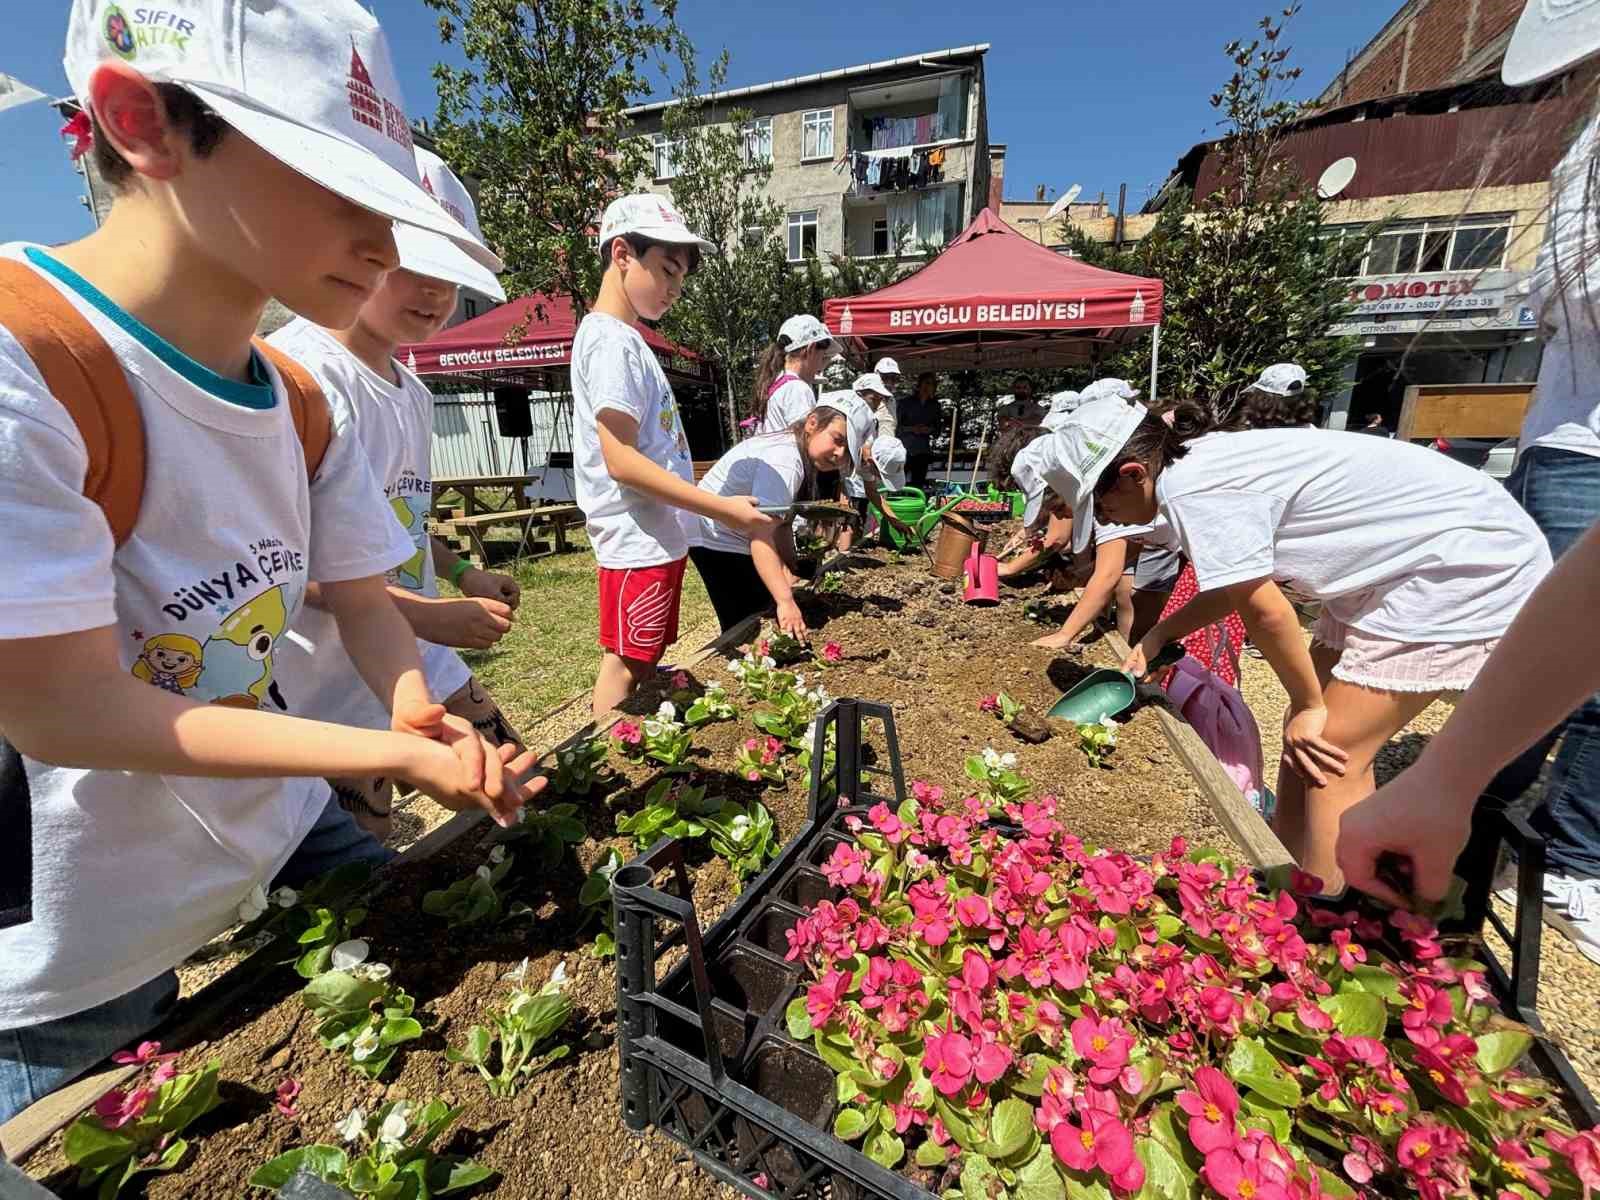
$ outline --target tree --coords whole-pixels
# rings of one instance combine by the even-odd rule
[[[1161,278],[1165,286],[1165,311],[1161,334],[1161,393],[1182,398],[1210,398],[1250,383],[1264,367],[1278,361],[1296,361],[1307,369],[1311,387],[1325,395],[1339,388],[1341,371],[1356,353],[1356,340],[1327,333],[1351,312],[1347,282],[1351,242],[1324,237],[1320,202],[1282,150],[1283,140],[1303,110],[1283,97],[1284,89],[1301,75],[1299,69],[1288,66],[1289,50],[1281,44],[1284,22],[1298,10],[1298,4],[1260,22],[1261,36],[1249,43],[1231,42],[1225,49],[1235,68],[1230,80],[1210,101],[1223,116],[1225,133],[1211,150],[1219,171],[1216,189],[1198,201],[1185,191],[1168,201],[1150,235],[1121,253],[1070,230],[1069,245],[1088,262],[1111,269]],[[1127,350],[1107,367],[1135,379],[1147,367],[1148,347]]]
[[[648,168],[648,144],[636,136],[625,110],[651,94],[646,70],[653,61],[661,71],[684,53],[687,42],[675,22],[675,0],[425,0],[438,13],[441,41],[460,43],[469,65],[433,67],[439,100],[435,135],[442,153],[458,171],[479,181],[478,212],[485,234],[508,264],[503,281],[509,296],[542,293],[571,296],[581,315],[598,289],[600,267],[595,239],[600,214],[614,197],[631,189]]]

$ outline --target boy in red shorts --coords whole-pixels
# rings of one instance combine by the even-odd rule
[[[670,201],[653,195],[630,195],[614,200],[603,217],[599,242],[605,270],[598,300],[578,328],[572,348],[576,493],[599,569],[600,644],[604,654],[591,701],[596,718],[623,702],[654,670],[666,648],[675,641],[689,536],[678,510],[705,516],[749,536],[775,524],[750,497],[718,497],[694,486],[690,453],[674,398],[662,369],[638,328],[640,320],[658,321],[675,302],[704,252],[715,248],[690,231]]]

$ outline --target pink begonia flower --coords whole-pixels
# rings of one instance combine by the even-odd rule
[[[955,916],[962,925],[973,928],[983,928],[988,925],[990,918],[990,911],[988,902],[984,896],[976,893],[959,898],[955,905]]]
[[[1550,1147],[1565,1157],[1570,1168],[1584,1189],[1584,1200],[1591,1200],[1591,1195],[1600,1189],[1600,1125],[1585,1132],[1580,1132],[1569,1138],[1555,1131],[1547,1131],[1544,1136]]]
[[[912,907],[914,915],[912,929],[931,947],[943,946],[949,939],[952,925],[948,901],[929,880],[920,880],[908,889],[906,897]]]
[[[978,703],[978,707],[979,711],[991,714],[999,713],[1000,709],[998,698],[998,694],[990,694],[981,697]]]
[[[1492,990],[1487,986],[1483,972],[1461,972],[1459,979],[1465,991],[1469,1002],[1469,1008],[1472,1003],[1493,1003],[1494,997]]]
[[[613,739],[624,745],[635,746],[640,745],[644,737],[641,725],[635,722],[627,721],[620,721],[613,727],[612,734]]]
[[[1541,1172],[1550,1168],[1551,1160],[1546,1156],[1534,1156],[1523,1143],[1512,1140],[1496,1140],[1495,1145],[1495,1156],[1501,1169],[1516,1181],[1530,1188],[1542,1196],[1549,1196],[1552,1186]]]
[[[1354,941],[1351,932],[1346,929],[1335,929],[1330,936],[1331,941],[1338,951],[1338,960],[1342,970],[1351,971],[1367,960],[1367,953],[1364,947]]]
[[[1464,1107],[1470,1106],[1470,1097],[1464,1084],[1451,1064],[1429,1049],[1418,1046],[1415,1055],[1415,1063],[1427,1076],[1437,1091],[1451,1103]]]
[[[128,1091],[113,1089],[100,1097],[93,1106],[93,1111],[107,1129],[117,1129],[141,1116],[155,1095],[155,1089],[147,1086]]]
[[[1371,1038],[1336,1035],[1324,1042],[1324,1050],[1328,1058],[1336,1063],[1350,1063],[1359,1067],[1376,1068],[1386,1065],[1388,1061],[1388,1051],[1381,1041]]]
[[[868,818],[877,832],[883,835],[890,845],[898,845],[906,839],[908,831],[897,815],[890,810],[886,804],[880,803],[869,809]]]
[[[1010,1067],[1014,1058],[1014,1053],[1009,1046],[999,1043],[989,1031],[983,1031],[971,1037],[970,1042],[973,1053],[973,1073],[978,1082],[985,1085],[992,1084],[1001,1078]]]
[[[1407,1006],[1402,1014],[1402,1024],[1411,1040],[1418,1045],[1432,1045],[1440,1039],[1439,1031],[1453,1019],[1453,1010],[1448,993],[1428,983],[1414,979],[1402,985],[1402,993],[1407,999]]]
[[[1051,1147],[1057,1158],[1070,1169],[1084,1171],[1098,1169],[1106,1174],[1120,1191],[1138,1191],[1144,1184],[1144,1167],[1135,1152],[1132,1131],[1115,1116],[1098,1112],[1086,1113],[1081,1125],[1068,1120],[1061,1121],[1050,1132]]]
[[[837,887],[849,888],[860,883],[868,865],[867,854],[851,845],[842,842],[836,845],[832,854],[822,867],[822,872],[831,884]]]
[[[973,1072],[971,1044],[965,1035],[948,1028],[928,1036],[923,1066],[928,1070],[931,1085],[944,1096],[956,1096],[969,1081]]]
[[[808,989],[806,1007],[814,1028],[823,1028],[828,1024],[848,993],[852,978],[852,972],[844,970],[830,971]]]
[[[1212,986],[1204,988],[1198,999],[1199,1010],[1212,1027],[1221,1032],[1234,1036],[1239,1032],[1245,1013],[1243,999],[1236,994],[1222,987]]]
[[[948,982],[950,1009],[962,1023],[975,1033],[982,1028],[984,1000],[995,974],[990,962],[981,954],[968,948],[964,953],[962,971]]]
[[[844,656],[842,647],[839,643],[830,641],[823,646],[822,655],[823,660],[831,664],[836,664],[842,660]]]
[[[1397,1147],[1397,1157],[1402,1167],[1415,1176],[1427,1176],[1437,1169],[1440,1162],[1458,1157],[1466,1148],[1466,1141],[1463,1135],[1453,1128],[1424,1118],[1407,1128],[1401,1135]]]
[[[943,800],[943,788],[920,780],[912,782],[912,795],[920,805],[937,805]]]
[[[690,677],[686,672],[680,670],[674,673],[671,678],[671,686],[677,690],[683,690],[688,688],[691,682]]]
[[[1127,1063],[1135,1038],[1121,1021],[1113,1017],[1101,1018],[1090,1008],[1071,1025],[1071,1035],[1074,1048],[1080,1056],[1091,1061],[1088,1078],[1096,1084],[1105,1085],[1114,1081]]]
[[[1206,1156],[1202,1176],[1208,1185],[1227,1200],[1289,1200],[1289,1193],[1283,1182],[1273,1178],[1276,1173],[1272,1167],[1258,1159],[1245,1158],[1233,1148],[1217,1149]]]
[[[1294,866],[1290,871],[1289,890],[1296,894],[1306,896],[1319,896],[1325,891],[1325,881],[1320,877],[1302,870]]]
[[[298,1080],[290,1077],[280,1082],[275,1089],[275,1108],[278,1113],[286,1118],[296,1117],[298,1110],[295,1102],[302,1086]]]
[[[1359,1185],[1365,1185],[1376,1175],[1388,1170],[1389,1163],[1381,1145],[1366,1137],[1356,1135],[1351,1137],[1351,1150],[1343,1157],[1342,1164],[1347,1177]]]
[[[1188,1131],[1190,1141],[1203,1156],[1215,1150],[1233,1148],[1238,1142],[1236,1120],[1240,1105],[1237,1090],[1222,1072],[1214,1067],[1206,1066],[1198,1069],[1193,1076],[1194,1090],[1180,1092],[1177,1099],[1180,1108],[1189,1116]]]
[[[1333,1028],[1333,1022],[1328,1013],[1307,997],[1296,1004],[1296,1017],[1306,1029],[1316,1032],[1327,1032]]]
[[[162,1043],[155,1041],[142,1041],[135,1051],[119,1051],[112,1054],[111,1059],[113,1063],[124,1065],[144,1065],[172,1060],[180,1056],[178,1052],[160,1053]]]

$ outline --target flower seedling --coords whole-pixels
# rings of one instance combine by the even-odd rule
[[[826,705],[830,698],[825,688],[820,686],[809,691],[804,688],[804,676],[796,676],[793,687],[769,697],[768,708],[753,715],[752,719],[757,728],[798,751],[806,745],[806,732],[822,707]]]
[[[161,1054],[158,1042],[143,1042],[135,1052],[118,1052],[111,1057],[117,1064],[138,1066],[138,1073],[128,1085],[110,1090],[97,1100],[90,1113],[79,1117],[65,1132],[62,1150],[68,1161],[79,1168],[79,1187],[96,1187],[99,1200],[110,1200],[138,1173],[174,1171],[184,1157],[189,1143],[178,1134],[218,1104],[219,1061],[212,1060],[201,1071],[178,1074],[173,1064],[176,1054]]]
[[[783,783],[785,777],[782,757],[785,743],[769,734],[761,738],[754,737],[747,739],[736,755],[735,765],[739,776],[751,782]]]
[[[462,1111],[436,1099],[418,1109],[411,1101],[399,1100],[381,1106],[369,1116],[363,1108],[355,1108],[335,1127],[342,1145],[318,1144],[298,1147],[278,1156],[259,1168],[249,1179],[250,1186],[278,1191],[303,1169],[352,1195],[380,1200],[419,1200],[461,1191],[493,1178],[495,1172],[464,1156],[435,1154],[430,1147]]]
[[[625,743],[625,752],[659,764],[670,772],[688,771],[689,767],[687,762],[692,745],[692,734],[677,718],[676,707],[669,701],[663,701],[654,718],[647,718],[641,723],[639,740]]]
[[[425,892],[422,901],[422,911],[430,915],[443,917],[453,926],[465,926],[499,918],[504,910],[503,901],[497,889],[514,862],[515,856],[507,853],[504,846],[498,845],[491,848],[488,862],[444,889]]]
[[[646,849],[661,837],[696,838],[704,835],[705,827],[700,818],[719,810],[721,798],[706,802],[704,786],[675,785],[671,779],[663,779],[656,782],[646,794],[644,807],[617,820],[617,833],[633,837],[637,849]]]
[[[415,1000],[391,980],[391,970],[386,964],[361,961],[344,970],[331,970],[311,981],[301,993],[303,1003],[319,1021],[318,1036],[327,1049],[347,1052],[354,1067],[369,1078],[378,1079],[402,1043],[421,1037],[423,1029],[412,1015]]]
[[[558,749],[556,753],[556,772],[551,785],[557,793],[565,795],[586,795],[594,789],[603,771],[608,749],[603,738],[594,737]]]
[[[596,958],[607,958],[615,955],[615,915],[611,894],[611,881],[622,864],[622,857],[615,848],[608,848],[598,863],[585,879],[578,896],[578,904],[585,912],[585,925],[598,914],[604,927],[585,952]]]
[[[735,710],[725,690],[719,682],[714,681],[706,685],[705,690],[688,705],[683,718],[684,724],[691,728],[719,721],[728,720],[735,718]]]
[[[530,842],[535,864],[548,871],[561,861],[567,846],[580,845],[587,836],[587,830],[582,820],[577,816],[577,805],[570,803],[560,803],[540,811],[524,809],[522,821],[501,835],[505,841],[524,840]]]
[[[728,669],[749,696],[758,701],[769,699],[794,687],[795,677],[793,673],[778,669],[778,664],[770,655],[751,650],[744,657],[729,664]]]
[[[713,852],[728,862],[738,880],[743,881],[759,872],[777,853],[773,819],[769,811],[758,802],[753,803],[746,809],[728,800],[716,814],[701,818],[709,834]]]
[[[814,590],[820,594],[835,594],[843,591],[844,584],[843,575],[837,571],[830,571],[817,583]]]
[[[980,797],[991,810],[1000,809],[1019,802],[1029,795],[1029,784],[1015,770],[1017,761],[1015,753],[1000,753],[986,746],[980,755],[967,757],[964,766],[966,776],[978,785]]]
[[[550,980],[535,993],[518,987],[508,998],[503,1009],[490,1010],[489,1025],[470,1028],[464,1047],[446,1049],[447,1060],[472,1065],[485,1080],[491,1093],[500,1099],[514,1096],[524,1080],[571,1053],[571,1046],[556,1039],[570,1019],[573,1009],[564,992],[567,980],[563,963],[557,967]]]
[[[1117,724],[1108,715],[1097,722],[1080,724],[1077,728],[1080,747],[1091,766],[1098,769],[1109,766],[1109,759],[1117,745]]]
[[[811,650],[807,643],[781,630],[774,628],[768,636],[757,644],[756,650],[765,657],[771,657],[779,667],[803,661],[811,657]]]
[[[1023,706],[1003,692],[1000,692],[981,698],[978,706],[981,711],[997,716],[1004,723],[1009,726],[1013,724],[1017,717],[1023,710]]]
[[[839,642],[829,641],[824,644],[817,656],[816,661],[817,665],[824,668],[839,665],[845,657],[843,648]]]

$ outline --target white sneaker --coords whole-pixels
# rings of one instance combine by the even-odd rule
[[[1593,962],[1600,966],[1600,879],[1579,879],[1572,877],[1554,877],[1566,884],[1564,892],[1565,902],[1566,931],[1580,953]]]
[[[1574,893],[1583,887],[1592,884],[1600,885],[1600,881],[1587,881],[1553,872],[1546,872],[1543,882],[1544,899],[1546,906],[1562,914],[1567,913],[1570,900]]]
[[[1516,859],[1508,857],[1492,882],[1491,887],[1494,896],[1514,911],[1519,900],[1518,891],[1519,867]]]

